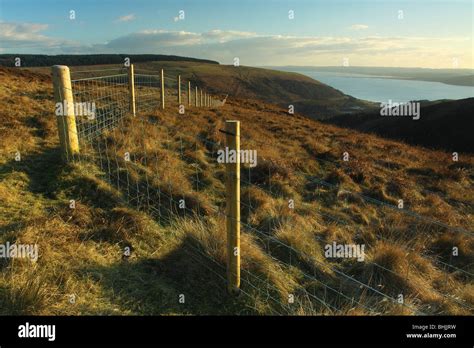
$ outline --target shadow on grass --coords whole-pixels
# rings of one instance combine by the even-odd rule
[[[117,263],[112,266],[94,266],[78,271],[83,277],[93,277],[100,273],[98,281],[103,288],[105,292],[113,296],[113,301],[118,303],[123,309],[137,314],[152,315],[168,314],[189,315],[255,314],[247,303],[248,299],[242,297],[234,298],[226,292],[225,271],[202,254],[202,249],[195,240],[187,236],[180,245],[162,258],[150,258],[125,261]],[[184,294],[184,304],[179,301],[183,299]]]
[[[7,174],[15,172],[24,172],[29,178],[28,188],[32,193],[41,194],[48,198],[54,198],[54,192],[57,187],[57,179],[59,175],[64,169],[65,166],[61,158],[59,148],[54,148],[50,147],[41,152],[34,152],[30,154],[21,154],[21,160],[19,161],[12,160],[0,166],[0,174]]]

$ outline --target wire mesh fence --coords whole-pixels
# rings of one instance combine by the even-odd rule
[[[245,243],[241,255],[241,291],[252,311],[279,314],[319,314],[328,315],[361,313],[375,315],[390,313],[427,314],[434,311],[420,299],[417,289],[407,289],[408,279],[420,271],[414,267],[401,276],[400,270],[388,267],[374,257],[375,250],[381,242],[396,243],[408,255],[420,256],[445,273],[444,283],[434,290],[434,294],[470,313],[474,312],[471,304],[449,292],[450,282],[462,276],[466,284],[472,284],[473,272],[469,265],[459,265],[450,257],[441,257],[432,250],[418,248],[434,236],[448,233],[459,234],[470,241],[474,234],[466,229],[453,227],[406,209],[402,209],[359,192],[350,191],[309,172],[293,170],[294,186],[302,182],[316,193],[303,199],[289,195],[284,186],[293,184],[280,180],[283,174],[277,163],[264,160],[258,169],[245,163],[241,169],[242,196],[239,203],[242,211],[241,224]],[[176,76],[154,72],[138,69],[133,76],[137,117],[131,116],[130,97],[130,75],[122,69],[103,71],[104,76],[89,76],[97,71],[77,71],[72,74],[90,74],[85,77],[71,79],[71,90],[75,105],[82,105],[83,111],[75,110],[76,127],[81,150],[74,159],[96,163],[108,182],[120,193],[128,204],[151,215],[161,224],[174,224],[178,218],[209,223],[216,231],[230,218],[225,211],[225,164],[218,160],[218,153],[228,146],[222,133],[217,140],[198,134],[191,134],[170,126],[161,130],[156,111],[161,108],[163,95],[175,105],[210,106],[224,105],[218,101],[211,102],[203,91]],[[193,242],[187,245],[191,257],[217,277],[224,284],[226,280],[226,267],[223,249],[223,231],[220,235],[189,234]],[[326,235],[323,226],[334,226],[345,231],[344,236],[352,236],[350,241],[367,247],[369,256],[362,260],[343,260],[324,257],[324,250],[330,244],[348,242],[341,237]],[[361,209],[375,209],[379,221],[356,221],[348,214],[336,213],[355,200]],[[274,203],[273,209],[278,215],[263,221],[257,217],[262,208],[254,192],[268,196]],[[320,223],[302,224],[290,203],[295,201],[312,214]],[[275,145],[241,136],[241,144],[258,149]],[[344,167],[344,163],[318,159],[325,166]],[[255,253],[249,253],[246,247],[254,249]],[[213,172],[215,180],[207,176]],[[265,270],[263,265],[272,265]]]
[[[78,137],[82,140],[90,141],[94,138],[100,135],[103,130],[115,128],[122,118],[128,114],[129,108],[128,78],[127,74],[119,74],[93,78],[86,78],[71,80],[75,108],[76,122]],[[77,106],[82,106],[83,110],[79,111]]]

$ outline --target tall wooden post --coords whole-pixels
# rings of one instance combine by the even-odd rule
[[[203,92],[201,88],[200,91],[200,107],[203,107]]]
[[[178,105],[181,105],[181,77],[182,76],[178,75],[178,82],[177,80],[178,84]]]
[[[135,65],[131,64],[128,70],[129,85],[130,103],[130,111],[135,118],[136,115],[136,107],[135,100],[134,81],[134,66]]]
[[[190,108],[191,104],[191,83],[192,82],[188,81],[188,105]]]
[[[70,76],[70,71],[67,66],[59,65],[52,66],[52,73],[54,93],[55,103],[62,103],[62,114],[56,116],[61,149],[61,153],[63,160],[67,161],[73,159],[75,155],[79,153],[79,144],[74,109],[74,105],[72,88]]]
[[[165,84],[164,75],[164,71],[165,70],[161,69],[161,101],[162,109],[165,109]]]
[[[195,106],[198,107],[198,88],[196,85],[195,90]]]
[[[226,218],[227,240],[227,271],[228,291],[232,294],[237,294],[240,289],[240,121],[226,121],[226,144],[229,152],[235,150],[236,158],[235,163],[226,163]]]

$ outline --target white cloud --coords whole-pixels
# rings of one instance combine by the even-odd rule
[[[214,40],[220,42],[226,42],[231,40],[247,38],[255,37],[259,36],[257,34],[253,32],[235,31],[230,30],[226,31],[216,29],[203,33],[202,36],[205,39]]]
[[[249,32],[217,29],[201,33],[184,31],[174,31],[159,29],[150,29],[121,36],[104,43],[81,45],[77,43],[45,36],[42,32],[47,29],[47,25],[39,24],[17,24],[0,22],[0,41],[8,48],[8,52],[53,54],[70,53],[119,53],[142,54],[140,53],[178,55],[216,60],[224,64],[232,64],[234,57],[239,57],[242,65],[341,65],[344,58],[349,58],[350,65],[385,66],[452,67],[452,58],[456,57],[460,63],[459,67],[472,68],[473,57],[472,40],[468,37],[448,37],[444,38],[428,37],[389,37],[375,36],[353,37],[336,37],[265,35]]]
[[[118,18],[117,21],[120,22],[127,22],[135,20],[136,18],[135,14],[132,13],[132,14],[125,15]]]
[[[351,31],[352,30],[356,30],[356,31],[360,30],[364,30],[369,28],[369,26],[365,24],[354,24],[350,26]]]
[[[119,52],[129,51],[135,53],[158,53],[207,58],[219,61],[225,64],[231,64],[234,57],[239,57],[242,65],[339,65],[345,57],[350,58],[351,65],[418,66],[435,67],[451,67],[452,56],[461,57],[459,61],[472,62],[472,55],[469,51],[470,43],[469,38],[437,38],[415,37],[364,37],[360,38],[344,37],[307,37],[272,35],[258,35],[254,33],[216,30],[204,33],[200,33],[158,30],[154,30],[127,35],[95,47],[98,51]]]
[[[41,33],[49,28],[47,24],[31,23],[24,23],[6,22],[0,21],[0,43],[1,41],[0,51],[20,52],[22,50],[46,50],[63,45],[73,46],[77,44],[71,41],[49,37]]]

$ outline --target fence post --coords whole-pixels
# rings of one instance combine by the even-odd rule
[[[70,71],[67,66],[59,65],[54,65],[52,68],[53,83],[55,102],[62,104],[63,111],[62,115],[56,115],[57,121],[58,131],[60,142],[62,158],[67,161],[76,154],[79,154],[79,144],[74,109],[74,105],[71,81],[70,76]]]
[[[191,104],[191,83],[192,82],[188,81],[188,105],[190,108]]]
[[[201,88],[200,91],[200,107],[203,107],[203,92]]]
[[[178,75],[178,105],[181,105],[181,77],[182,76]]]
[[[161,69],[161,99],[162,109],[165,109],[165,86],[164,75],[164,71],[165,70]]]
[[[240,290],[240,121],[226,121],[226,145],[229,152],[234,150],[236,155],[236,159],[235,163],[226,163],[226,218],[227,240],[227,271],[228,291],[232,294],[238,294]]]
[[[129,83],[130,103],[130,111],[135,118],[136,115],[136,107],[135,100],[134,81],[134,66],[132,63],[129,67],[128,72]]]
[[[195,90],[195,106],[198,107],[198,88],[196,85]]]
[[[207,92],[205,92],[204,95],[204,104],[206,108],[208,106],[207,99],[208,95],[207,97]]]

